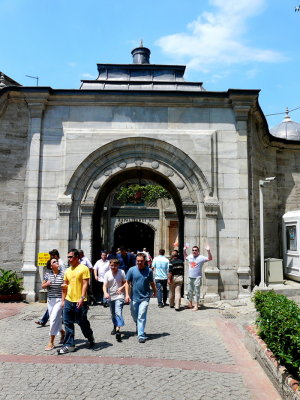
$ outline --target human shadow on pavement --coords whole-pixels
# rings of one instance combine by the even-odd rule
[[[165,333],[150,334],[146,334],[147,340],[148,341],[158,339],[162,337],[169,336],[170,336],[170,333],[164,332]]]
[[[104,341],[98,342],[96,340],[95,345],[89,350],[98,351],[99,351],[109,347],[113,346],[113,344],[109,342]],[[86,349],[89,345],[89,344],[86,340],[80,339],[75,341],[77,350],[84,349],[84,348]]]

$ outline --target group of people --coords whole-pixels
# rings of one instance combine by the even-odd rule
[[[65,354],[75,351],[75,337],[74,324],[77,323],[88,342],[90,348],[94,348],[95,342],[92,328],[87,317],[88,309],[88,296],[91,279],[91,270],[94,275],[97,285],[96,295],[100,295],[100,302],[106,307],[110,307],[113,328],[111,332],[119,343],[122,339],[121,327],[124,326],[123,307],[125,303],[130,303],[131,314],[136,326],[136,331],[139,343],[146,343],[145,329],[150,296],[157,297],[158,305],[161,308],[167,305],[167,288],[169,284],[169,305],[177,311],[180,311],[181,291],[184,274],[184,261],[180,259],[177,249],[172,252],[170,260],[165,255],[165,250],[161,249],[158,256],[153,259],[150,264],[146,251],[141,252],[131,258],[126,252],[108,255],[105,251],[101,251],[101,257],[93,267],[82,251],[71,249],[68,253],[68,269],[60,259],[58,251],[54,250],[50,252],[49,268],[44,277],[42,287],[48,290],[48,318],[50,318],[50,340],[45,350],[52,350],[55,346],[54,341],[56,336],[60,335],[60,343],[62,347],[57,350],[57,354]],[[187,255],[187,251],[184,247],[184,255],[189,264],[188,307],[196,311],[199,306],[202,267],[205,262],[212,260],[212,255],[207,245],[208,257],[200,255],[198,246],[193,246],[191,255]],[[35,322],[41,325],[45,325],[45,314],[42,320]],[[193,298],[195,294],[196,303],[193,307]],[[130,267],[128,261],[132,262],[134,257],[134,263]],[[64,322],[64,329],[61,327]]]

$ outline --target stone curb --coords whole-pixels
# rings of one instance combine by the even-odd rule
[[[254,359],[256,359],[265,371],[276,388],[283,398],[289,400],[300,400],[300,382],[293,378],[282,365],[280,365],[271,350],[267,346],[265,342],[257,335],[257,328],[254,324],[246,327],[245,345]]]

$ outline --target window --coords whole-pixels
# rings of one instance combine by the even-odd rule
[[[286,226],[286,235],[287,251],[297,251],[297,238],[296,225],[289,225],[291,226]]]

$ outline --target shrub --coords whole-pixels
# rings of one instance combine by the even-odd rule
[[[299,379],[300,377],[300,310],[296,303],[285,296],[278,294],[273,291],[257,291],[254,296],[253,300],[259,315],[256,322],[259,329],[259,334],[276,357],[279,362],[287,368],[289,372]]]
[[[18,277],[16,272],[9,270],[5,270],[0,268],[0,295],[5,295],[16,294],[20,293],[23,289],[22,284],[22,278]]]

